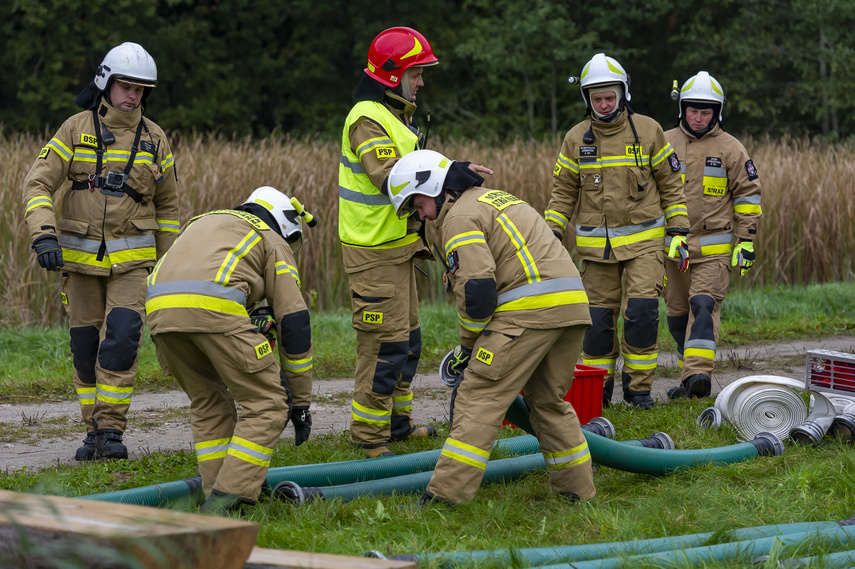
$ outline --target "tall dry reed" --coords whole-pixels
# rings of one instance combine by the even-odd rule
[[[305,294],[316,310],[348,306],[347,280],[343,271],[337,232],[337,212],[339,143],[317,139],[292,140],[287,137],[231,141],[195,135],[173,141],[180,184],[182,223],[201,212],[238,205],[256,187],[268,184],[300,199],[319,220],[317,227],[305,229],[303,249],[297,257]],[[804,139],[745,141],[762,177],[764,215],[756,244],[758,261],[748,277],[734,280],[738,287],[855,280],[853,265],[855,253],[855,149],[852,145],[826,146]],[[23,219],[21,189],[26,172],[47,137],[0,134],[0,201],[3,211],[0,299],[0,321],[8,325],[57,323],[63,316],[58,293],[59,276],[40,269],[30,249],[29,235]],[[561,141],[557,138],[543,142],[527,141],[490,145],[468,141],[432,141],[431,146],[453,158],[485,164],[496,172],[484,185],[517,194],[542,212],[549,199],[552,167]],[[423,299],[443,299],[438,271],[434,263],[420,263],[432,276],[421,281]]]

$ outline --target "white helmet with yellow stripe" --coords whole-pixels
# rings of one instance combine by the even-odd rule
[[[417,195],[424,195],[430,197],[436,197],[440,195],[451,165],[454,161],[433,150],[418,150],[406,154],[395,163],[386,181],[385,188],[399,218],[403,219],[414,213],[413,198]]]
[[[696,102],[717,105],[718,109],[718,120],[723,121],[722,111],[726,98],[721,84],[706,71],[701,71],[686,81],[681,88],[679,97],[680,105],[680,111],[679,118],[682,118],[685,106],[693,106],[687,103]]]

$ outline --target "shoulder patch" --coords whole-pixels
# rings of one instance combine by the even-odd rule
[[[748,175],[749,180],[753,180],[758,179],[759,175],[756,168],[751,159],[748,159],[745,164],[745,168]]]
[[[458,270],[459,266],[459,255],[456,249],[447,254],[447,273],[452,275]]]
[[[506,192],[498,190],[491,190],[476,199],[480,202],[485,203],[501,211],[509,206],[517,204],[524,204],[526,202]]]
[[[562,167],[560,163],[556,162],[556,163],[553,170],[553,174],[556,176],[560,176],[561,171]]]
[[[706,166],[720,168],[722,165],[722,160],[718,157],[707,157],[705,163]]]
[[[46,146],[40,152],[38,156],[38,159],[45,159],[47,158],[49,154],[51,149],[50,148]]]
[[[376,154],[378,159],[386,159],[395,157],[395,149],[391,147],[382,147],[376,149]]]
[[[672,152],[668,157],[668,161],[671,169],[675,172],[680,170],[680,162],[676,154]]]
[[[580,156],[597,156],[597,146],[580,146],[579,153],[580,151]]]
[[[155,145],[152,142],[148,141],[141,141],[140,144],[140,149],[145,152],[153,154],[155,153],[156,149]]]

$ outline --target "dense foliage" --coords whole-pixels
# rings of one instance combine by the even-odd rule
[[[536,136],[565,131],[585,113],[578,90],[566,83],[596,51],[604,51],[620,60],[632,76],[632,107],[669,126],[675,118],[676,107],[668,96],[673,79],[681,82],[699,70],[708,70],[722,82],[728,94],[726,122],[731,131],[757,134],[822,134],[834,139],[855,133],[855,94],[850,87],[855,76],[855,27],[855,3],[848,0],[648,0],[644,2],[556,0],[434,0],[429,3],[354,0],[339,3],[302,0],[12,0],[0,4],[0,125],[8,131],[40,131],[57,127],[75,109],[73,101],[109,48],[125,40],[143,44],[157,60],[160,84],[150,101],[149,114],[168,130],[263,136],[273,132],[337,135],[373,37],[388,26],[405,25],[417,28],[429,38],[442,64],[426,73],[427,87],[419,93],[422,122],[430,108],[433,133],[486,139]]]

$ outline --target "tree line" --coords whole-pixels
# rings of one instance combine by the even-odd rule
[[[658,119],[667,129],[676,121],[677,105],[669,96],[673,79],[681,83],[701,69],[721,80],[726,92],[725,127],[732,132],[756,135],[817,135],[835,141],[855,134],[855,25],[855,3],[850,0],[599,0],[433,0],[429,2],[278,0],[11,0],[0,4],[0,77],[0,128],[8,132],[52,130],[77,110],[73,102],[109,49],[125,40],[140,43],[155,57],[159,84],[149,100],[147,115],[170,131],[261,137],[274,133],[308,136],[338,137],[372,39],[386,27],[401,25],[417,28],[429,39],[441,64],[425,72],[426,87],[419,91],[419,122],[433,136],[502,141],[517,138],[540,138],[565,131],[583,118],[585,109],[577,87],[567,83],[595,53],[603,51],[619,60],[631,76],[632,109]]]

